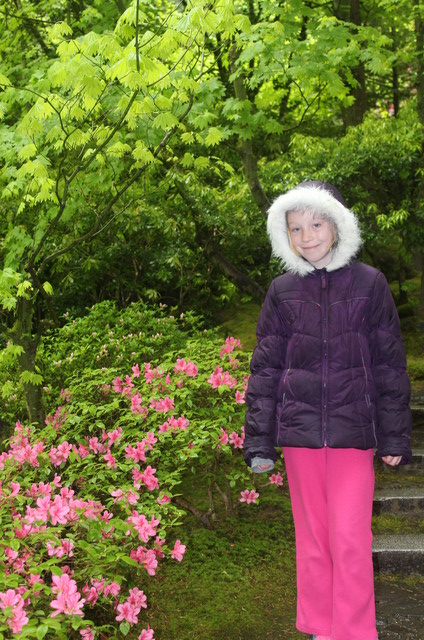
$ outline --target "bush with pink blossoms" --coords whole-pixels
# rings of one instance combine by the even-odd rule
[[[187,509],[196,514],[207,526],[212,526],[218,498],[222,500],[228,513],[235,513],[241,494],[247,504],[257,501],[257,492],[249,488],[253,480],[242,459],[244,403],[249,357],[236,340],[223,342],[215,331],[204,331],[195,317],[174,319],[167,309],[153,311],[137,304],[119,313],[112,305],[102,304],[83,318],[72,321],[44,341],[41,365],[46,389],[45,403],[49,410],[44,429],[33,429],[18,423],[7,448],[0,455],[0,515],[2,527],[0,586],[0,636],[19,635],[37,638],[138,638],[154,640],[154,630],[149,628],[144,613],[149,604],[149,581],[153,579],[161,562],[183,562],[186,549],[182,525]],[[186,477],[192,473],[199,481],[206,478],[205,497],[208,508],[192,503],[184,491]]]

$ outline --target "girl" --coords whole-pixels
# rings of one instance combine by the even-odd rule
[[[286,272],[272,282],[260,314],[257,332],[258,342],[251,361],[251,375],[248,386],[245,431],[245,460],[256,473],[272,470],[277,456],[275,446],[283,447],[296,533],[297,582],[297,628],[319,640],[377,640],[375,614],[371,522],[374,484],[373,451],[391,466],[410,462],[411,413],[409,407],[410,390],[398,316],[390,290],[383,274],[374,268],[353,260],[361,245],[358,222],[335,187],[325,182],[307,181],[278,198],[269,209],[268,228],[274,255],[282,261]]]

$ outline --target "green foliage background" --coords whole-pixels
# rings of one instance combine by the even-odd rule
[[[62,439],[100,433],[120,420],[128,438],[143,428],[121,398],[101,395],[102,385],[130,371],[135,362],[152,362],[171,370],[177,357],[189,357],[203,367],[198,379],[179,394],[180,409],[192,415],[193,432],[180,431],[157,455],[159,477],[175,494],[162,525],[171,532],[184,521],[188,548],[186,565],[159,567],[157,579],[147,586],[150,608],[146,614],[162,640],[191,638],[196,625],[198,638],[299,637],[294,630],[293,533],[286,486],[276,492],[266,479],[248,477],[239,450],[217,446],[221,428],[241,430],[244,410],[227,390],[211,390],[206,378],[220,363],[219,346],[228,334],[243,338],[238,379],[247,374],[256,317],[269,282],[282,269],[271,257],[265,228],[267,208],[277,195],[305,179],[322,179],[336,184],[360,219],[365,244],[359,257],[383,270],[390,281],[402,322],[415,394],[422,394],[424,298],[424,2],[403,0],[160,0],[0,0],[0,335],[1,437],[5,445],[17,418],[33,426],[35,436],[52,445],[58,437],[44,420],[55,413],[61,388],[71,390]],[[73,533],[82,562],[77,578],[82,581],[103,553],[97,525]],[[106,494],[111,473],[120,482],[128,470],[125,462],[113,473],[97,461],[88,465],[74,457],[73,462],[87,475],[89,491]],[[238,505],[237,494],[249,479],[261,495],[260,505]],[[4,535],[13,538],[10,512],[0,514]],[[29,633],[41,638],[51,631],[34,619]],[[131,583],[133,566],[120,567],[122,580]],[[60,572],[61,562],[43,558],[48,570]],[[77,634],[79,622],[73,619],[62,633]],[[95,624],[113,624],[111,609]],[[50,481],[50,467],[33,473]],[[74,483],[71,463],[63,476]],[[106,563],[103,568],[112,577],[115,567]],[[33,480],[30,474],[21,480],[24,487]],[[192,435],[198,448],[189,449]],[[198,514],[208,514],[200,526]],[[144,504],[153,513],[152,499]]]

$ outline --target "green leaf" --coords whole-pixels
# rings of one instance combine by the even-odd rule
[[[223,132],[219,129],[215,127],[213,127],[209,129],[208,134],[206,137],[205,142],[207,146],[213,146],[219,143],[223,138]]]
[[[51,284],[47,281],[45,281],[42,286],[43,286],[44,291],[49,295],[53,295],[53,288]]]
[[[162,129],[165,131],[171,129],[175,126],[179,124],[178,118],[175,117],[172,113],[168,112],[158,113],[153,122],[153,127]]]
[[[42,375],[33,372],[26,370],[28,371],[23,371],[20,375],[20,380],[25,384],[31,384],[37,386],[42,384],[43,380],[43,379]]]
[[[0,73],[0,86],[2,87],[6,87],[11,85],[11,83],[9,79],[4,74]]]
[[[18,151],[18,156],[20,160],[27,160],[33,157],[37,154],[37,149],[34,143],[30,143],[21,148],[19,152]]]
[[[37,638],[38,640],[42,640],[48,632],[49,631],[49,627],[46,625],[39,625],[37,629]]]
[[[124,636],[128,635],[128,634],[130,630],[130,624],[127,622],[121,622],[119,626],[119,628],[121,632]]]

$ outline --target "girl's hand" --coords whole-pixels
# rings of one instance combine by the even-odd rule
[[[260,464],[256,466],[256,469],[260,472],[266,472],[267,470],[271,470],[273,467],[273,465],[269,464]]]
[[[382,457],[382,460],[387,464],[391,466],[397,466],[401,462],[402,456],[389,456],[391,455]]]

